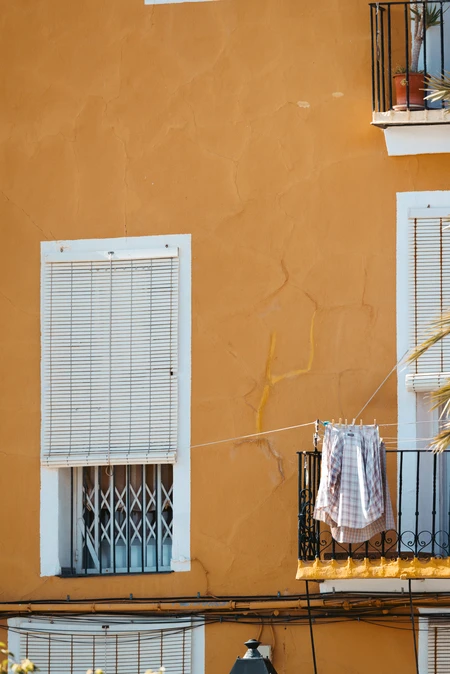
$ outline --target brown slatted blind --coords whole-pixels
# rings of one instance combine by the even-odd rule
[[[428,674],[450,674],[450,622],[445,622],[429,619],[428,626]]]

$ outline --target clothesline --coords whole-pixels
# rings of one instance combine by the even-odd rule
[[[255,433],[238,436],[191,445],[191,448],[199,448],[230,442],[248,439],[286,431],[310,426],[314,426],[318,420],[294,425]],[[362,413],[373,399],[392,374],[399,366],[407,354],[406,351],[386,376],[378,387],[358,413],[355,418],[359,418]],[[431,423],[428,421],[416,421],[414,422],[403,422],[399,424],[396,422],[384,424],[376,424],[380,427],[395,427],[411,425],[415,426],[421,423]],[[433,438],[412,438],[413,441],[424,440],[430,440]],[[320,422],[323,426],[325,422]]]
[[[413,425],[415,426],[419,424],[429,424],[431,420],[421,420],[423,421],[407,422],[401,422],[400,424],[396,422],[395,423],[381,424],[377,424],[381,427],[396,426],[400,426]]]
[[[275,429],[244,435],[208,442],[194,445],[191,445],[191,448],[195,448],[204,447],[212,445],[235,441],[252,438],[269,434],[271,434],[289,430],[315,425],[316,421],[311,421],[313,422],[309,422],[286,427]]]
[[[310,426],[314,426],[315,421],[274,429],[238,436],[192,445],[191,448],[197,448],[252,438]],[[384,436],[385,444],[392,442],[397,442],[430,441],[434,439],[433,437],[410,437],[397,439],[396,436]],[[388,423],[385,424],[379,423],[377,425],[381,428],[389,427],[412,426],[416,426],[423,423],[429,424],[431,421],[418,421],[414,422]],[[351,426],[352,424],[346,424],[342,423],[341,425]],[[325,422],[319,422],[323,425]],[[360,424],[355,424],[356,426]]]

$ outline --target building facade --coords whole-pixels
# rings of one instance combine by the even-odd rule
[[[39,1],[3,4],[0,48],[3,53],[0,157],[2,261],[0,272],[1,346],[0,480],[2,497],[0,580],[1,635],[18,657],[32,657],[44,673],[83,672],[93,666],[121,674],[165,666],[168,674],[228,674],[247,637],[259,637],[279,673],[313,672],[312,634],[318,672],[377,671],[381,655],[402,672],[417,664],[421,674],[440,671],[450,579],[449,474],[446,459],[424,452],[440,422],[427,397],[450,370],[445,343],[414,369],[405,369],[404,356],[424,336],[429,320],[449,306],[450,126],[444,108],[412,99],[412,40],[419,18],[407,3],[368,5],[365,0],[313,3],[294,0],[111,1],[107,3]],[[359,419],[370,425],[376,418],[388,449],[388,470],[397,530],[360,549],[337,548],[310,518],[315,486],[302,452],[314,453],[315,421]],[[440,3],[433,21],[426,15],[416,70],[435,75],[447,70],[447,2]],[[403,103],[395,92],[397,63],[405,66]]]

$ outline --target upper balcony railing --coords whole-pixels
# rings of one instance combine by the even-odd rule
[[[413,117],[417,123],[445,123],[450,121],[450,117],[445,115],[445,104],[441,101],[433,102],[426,99],[429,76],[442,80],[450,69],[450,0],[438,0],[431,2],[383,2],[370,4],[372,64],[372,90],[373,122],[380,125],[394,123],[410,122]]]
[[[450,577],[450,451],[435,455],[428,450],[396,450],[387,450],[387,475],[396,525],[394,530],[383,532],[364,542],[352,545],[335,541],[328,526],[314,517],[314,509],[320,482],[322,454],[318,451],[299,453],[299,492],[298,537],[299,578],[376,577],[425,577],[429,576]]]

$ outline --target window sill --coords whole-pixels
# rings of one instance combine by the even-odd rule
[[[373,112],[372,125],[382,128],[384,132],[388,156],[398,156],[443,153],[450,153],[450,111],[443,109],[437,110],[416,110],[402,111],[390,110],[386,112]]]
[[[90,578],[94,577],[96,578],[103,577],[107,578],[119,576],[139,576],[143,575],[147,576],[152,575],[167,575],[175,572],[172,570],[163,570],[159,571],[140,571],[101,573],[86,573],[78,572],[72,573],[69,571],[60,573],[55,576],[61,579],[82,578]]]
[[[450,124],[450,110],[446,109],[431,109],[411,110],[401,111],[392,109],[384,112],[373,112],[372,119],[372,124],[381,128],[404,126],[416,126],[433,125]]]

